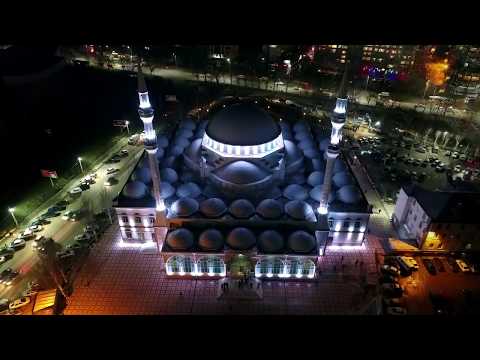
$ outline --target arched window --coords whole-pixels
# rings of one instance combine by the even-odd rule
[[[168,259],[166,263],[166,271],[168,275],[173,275],[171,274],[179,273],[184,271],[184,258],[185,257],[176,255]]]
[[[225,275],[225,263],[221,258],[213,256],[208,257],[203,257],[197,261],[197,270],[201,275],[205,274],[214,275]]]
[[[194,262],[192,258],[190,257],[185,257],[184,260],[184,272],[187,273],[191,274],[194,273]]]
[[[279,276],[279,274],[282,274],[284,269],[284,263],[281,259],[277,258],[274,258],[272,262],[272,272],[274,276]]]
[[[289,266],[288,273],[290,276],[294,276],[301,277],[298,275],[301,275],[301,264],[299,260],[295,259],[289,262]]]
[[[315,264],[312,260],[308,259],[309,260],[305,260],[302,265],[302,275],[311,278],[313,278],[315,273]]]
[[[263,258],[256,263],[255,270],[255,275],[256,277],[260,277],[266,275],[269,271],[269,261],[267,258]]]
[[[288,271],[289,276],[298,278],[305,277],[313,278],[315,273],[315,263],[311,260],[310,259],[304,260],[294,259],[289,262]]]

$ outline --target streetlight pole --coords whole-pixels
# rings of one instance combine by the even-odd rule
[[[229,64],[230,79],[230,83],[232,86],[232,74],[231,59],[229,58],[227,58],[227,60]]]
[[[79,157],[77,159],[79,163],[82,173],[83,174],[84,174],[84,170],[82,164],[82,159],[83,158]]]
[[[17,220],[14,214],[15,208],[9,208],[8,210],[13,218],[14,221],[16,225],[17,228],[18,226],[19,225]]]
[[[128,136],[130,134],[129,131],[129,122],[127,119],[125,122],[125,127],[126,125]]]
[[[428,80],[427,79],[425,88],[424,92],[423,97],[425,99],[428,88],[430,84],[430,80]]]

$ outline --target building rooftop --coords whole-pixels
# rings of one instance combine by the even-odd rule
[[[478,192],[433,191],[427,190],[417,185],[403,188],[407,195],[414,197],[420,205],[433,221],[438,222],[463,223],[479,223],[479,218],[476,212],[480,207],[480,193]]]

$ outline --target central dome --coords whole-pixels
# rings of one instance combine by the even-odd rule
[[[214,115],[207,125],[206,132],[209,137],[224,144],[245,146],[262,144],[267,143],[277,138],[281,132],[281,128],[271,116],[263,109],[253,104],[247,103],[236,103],[238,104],[228,105]]]

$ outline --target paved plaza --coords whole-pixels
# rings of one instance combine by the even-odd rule
[[[375,251],[381,252],[382,248],[373,236],[367,241],[366,246],[347,250],[335,249],[327,249],[327,255],[320,259],[320,274],[317,280],[312,282],[285,280],[262,281],[263,299],[257,300],[217,299],[218,291],[218,280],[171,279],[166,276],[163,265],[163,261],[154,248],[129,248],[119,246],[120,236],[118,226],[114,225],[105,234],[103,238],[94,248],[75,281],[75,290],[64,313],[70,315],[115,315],[134,314],[138,315],[157,314],[179,315],[184,314],[213,315],[217,314],[290,315],[316,314],[320,315],[341,314],[356,314],[372,300],[372,295],[365,292],[360,280],[365,274],[368,284],[374,282],[376,277]]]

